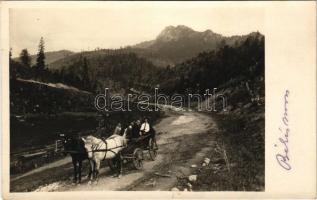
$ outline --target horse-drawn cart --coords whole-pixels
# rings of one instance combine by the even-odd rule
[[[156,141],[155,136],[148,134],[149,135],[144,135],[140,137],[135,139],[131,139],[128,143],[127,147],[124,148],[121,153],[121,158],[124,164],[125,163],[132,163],[133,167],[138,170],[143,168],[144,152],[148,152],[150,159],[154,161],[157,155],[157,151],[158,149]],[[114,159],[113,159],[108,161],[109,167],[113,170],[117,169],[118,160]]]
[[[127,128],[123,135],[114,134],[106,139],[97,137],[90,135],[83,137],[78,136],[76,137],[73,136],[69,137],[63,134],[62,147],[63,145],[62,152],[71,154],[74,170],[74,182],[81,182],[81,173],[82,161],[88,158],[90,167],[89,168],[89,173],[88,175],[91,182],[94,179],[98,179],[99,170],[101,165],[101,161],[107,160],[109,165],[110,169],[117,172],[119,177],[122,174],[123,164],[127,163],[131,163],[135,169],[143,169],[144,151],[148,152],[151,160],[155,160],[158,148],[155,138],[155,133],[144,135],[136,139],[127,138]],[[59,145],[56,142],[56,150]]]

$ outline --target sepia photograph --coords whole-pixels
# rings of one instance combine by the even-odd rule
[[[198,198],[221,197],[225,195],[249,194],[258,198],[262,195],[282,197],[298,192],[306,198],[316,194],[316,171],[316,137],[312,120],[316,119],[316,98],[316,44],[316,25],[315,12],[313,3],[300,3],[268,2],[257,3],[253,2],[123,2],[70,2],[62,4],[55,2],[24,3],[20,4],[6,3],[1,10],[1,41],[7,56],[7,67],[2,68],[2,122],[4,126],[2,137],[3,176],[2,183],[8,199],[26,199],[44,194],[48,197],[69,197],[81,199],[94,194],[109,198],[136,198],[138,194],[149,195],[144,197],[156,198],[164,194],[171,198],[193,197]],[[305,191],[298,189],[306,183]]]
[[[10,55],[10,192],[97,191],[240,191],[264,191],[265,87],[265,37],[263,33],[263,12],[256,9],[214,9],[210,6],[189,7],[185,5],[163,6],[133,7],[116,6],[90,9],[9,9]]]

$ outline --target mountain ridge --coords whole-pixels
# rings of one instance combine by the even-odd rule
[[[155,65],[159,67],[175,66],[175,65],[183,62],[196,56],[200,53],[216,50],[225,45],[233,46],[240,42],[242,42],[247,38],[253,34],[262,34],[258,32],[252,32],[248,34],[242,35],[224,36],[220,34],[216,33],[209,29],[202,31],[197,31],[185,25],[179,25],[175,26],[166,26],[153,40],[145,41],[133,45],[118,49],[102,49],[90,51],[78,52],[74,52],[66,50],[63,50],[45,53],[46,57],[46,63],[50,69],[58,70],[72,62],[72,60],[76,59],[81,55],[89,56],[94,55],[103,56],[127,53],[134,53],[143,58],[147,59]],[[36,60],[36,55],[31,55],[33,65]],[[53,55],[60,52],[60,54],[52,59],[50,55]]]
[[[168,26],[163,29],[158,35],[155,39],[149,41],[145,41],[132,46],[130,47],[135,48],[146,49],[167,63],[172,66],[179,63],[183,62],[188,59],[192,58],[200,53],[204,51],[209,51],[216,50],[220,47],[226,44],[230,46],[237,45],[237,43],[242,42],[248,37],[255,33],[262,35],[258,32],[252,32],[248,34],[242,35],[224,36],[209,29],[202,31],[196,31],[191,28],[184,25],[179,25],[175,26]],[[151,58],[151,60],[155,62],[155,59]]]

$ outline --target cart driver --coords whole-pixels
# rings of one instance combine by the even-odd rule
[[[147,135],[148,134],[150,130],[150,126],[148,122],[148,119],[146,118],[145,117],[144,121],[141,126],[140,131],[140,135],[142,136],[143,135]]]

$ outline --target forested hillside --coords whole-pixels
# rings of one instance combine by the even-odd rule
[[[167,54],[175,55],[179,53],[182,46],[184,38],[194,38],[193,41],[200,37],[203,33],[194,31],[186,27],[169,27],[162,31],[155,41],[136,45],[137,46],[118,50],[102,50],[78,53],[72,54],[48,65],[47,63],[37,59],[36,63],[32,65],[27,51],[23,50],[18,61],[15,59],[10,59],[10,77],[13,81],[18,78],[35,80],[37,81],[51,83],[61,83],[95,94],[103,92],[105,87],[109,87],[111,92],[124,94],[134,88],[140,91],[153,92],[154,87],[159,87],[160,91],[168,95],[177,94],[198,93],[202,94],[208,89],[223,87],[227,84],[240,80],[240,83],[248,83],[249,88],[255,88],[259,80],[264,80],[264,36],[255,32],[243,37],[236,36],[228,38],[220,43],[212,50],[201,51],[194,57],[174,66],[168,65],[163,68],[156,65],[144,56],[148,49],[156,50],[174,44],[174,48],[169,48],[171,52]],[[264,85],[253,90],[253,96],[264,96]],[[11,93],[17,97],[22,95],[15,94],[20,92],[17,84],[11,84]],[[45,54],[41,45],[39,51],[46,62]],[[217,38],[221,36],[211,32],[209,33]],[[41,40],[42,46],[45,42]],[[139,52],[132,52],[136,50],[137,48]]]
[[[252,81],[259,78],[264,79],[264,36],[258,33],[256,33],[251,35],[243,42],[238,45],[234,46],[225,45],[216,51],[202,52],[196,57],[175,66],[160,70],[157,75],[151,81],[151,85],[159,84],[161,90],[168,94],[178,93],[181,94],[188,92],[197,92],[201,93],[205,92],[205,89],[212,89],[230,81],[236,79],[246,80]]]

